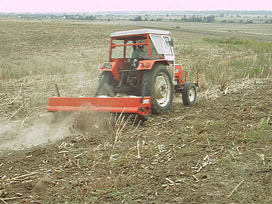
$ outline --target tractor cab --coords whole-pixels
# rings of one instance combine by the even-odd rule
[[[157,61],[164,61],[165,64],[173,65],[175,59],[173,49],[173,43],[171,39],[169,31],[156,30],[150,29],[142,29],[138,30],[123,31],[117,32],[111,34],[110,43],[109,58],[109,62],[105,63],[101,69],[106,70],[113,66],[117,61],[119,65],[120,63],[124,64],[120,66],[121,70],[133,69],[142,70],[150,69],[153,67],[148,65],[153,65]],[[116,77],[118,81],[118,76],[116,76]]]
[[[148,60],[165,59],[170,61],[174,61],[173,44],[171,40],[170,33],[169,31],[165,31],[148,29],[143,29],[139,30],[135,30],[116,32],[111,34],[110,51],[110,56],[109,60],[111,61],[115,59],[130,59],[137,58],[137,51],[140,50],[142,52],[138,59],[143,60]]]

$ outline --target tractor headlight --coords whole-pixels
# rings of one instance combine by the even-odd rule
[[[144,99],[142,103],[145,104],[149,104],[150,102],[150,100],[148,99]]]
[[[113,68],[112,67],[111,63],[105,63],[104,66],[104,68],[109,69]]]

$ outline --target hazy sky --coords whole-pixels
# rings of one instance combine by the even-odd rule
[[[272,0],[72,0],[74,1],[68,0],[0,0],[0,12],[81,12],[104,11],[128,11],[151,10],[272,10]]]

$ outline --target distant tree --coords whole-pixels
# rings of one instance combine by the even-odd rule
[[[90,15],[91,16],[86,16],[86,20],[96,20],[96,16]]]
[[[208,22],[214,22],[215,20],[215,16],[214,15],[211,15],[207,16],[205,20]]]
[[[198,15],[193,15],[193,16],[189,18],[188,17],[186,21],[193,22],[203,22],[204,19],[200,16]]]
[[[134,21],[142,21],[142,16],[138,16],[133,19],[131,20]]]

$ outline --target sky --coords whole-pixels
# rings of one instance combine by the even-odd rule
[[[36,13],[43,12],[86,12],[109,11],[146,11],[153,10],[151,11],[160,10],[173,10],[177,11],[190,10],[272,10],[272,0],[71,0],[4,0],[0,0],[0,12],[32,12]]]

